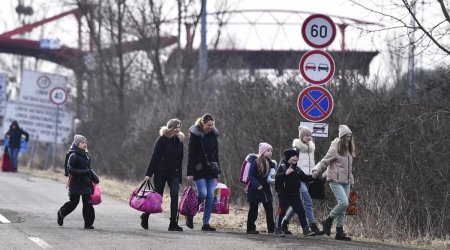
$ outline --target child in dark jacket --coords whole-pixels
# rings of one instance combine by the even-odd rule
[[[272,152],[272,146],[264,142],[259,144],[259,150],[258,155],[252,155],[250,161],[251,163],[249,173],[249,182],[248,186],[247,199],[250,205],[247,222],[247,234],[258,234],[255,223],[258,213],[258,207],[259,203],[262,203],[265,210],[268,233],[274,233],[274,228],[273,209],[272,202],[273,198],[270,186],[270,181],[268,177],[272,169],[275,169],[276,163],[271,160]]]
[[[281,162],[277,170],[275,180],[275,188],[278,194],[279,202],[276,223],[275,235],[280,236],[284,236],[284,233],[281,227],[282,220],[288,208],[291,206],[299,218],[303,231],[303,235],[308,236],[313,235],[313,232],[309,230],[305,212],[300,197],[299,191],[300,185],[300,181],[307,182],[314,180],[311,176],[305,174],[301,169],[297,167],[298,153],[295,149],[291,148],[284,151],[284,158]]]

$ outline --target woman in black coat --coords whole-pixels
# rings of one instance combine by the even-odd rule
[[[13,167],[12,172],[17,172],[18,166],[18,157],[20,150],[21,146],[21,142],[22,136],[25,136],[25,141],[28,142],[29,138],[29,134],[21,128],[20,129],[18,122],[14,120],[11,124],[9,129],[5,136],[9,141],[8,146],[8,150],[12,163]]]
[[[176,119],[172,119],[168,121],[167,126],[160,127],[160,135],[156,140],[152,155],[146,174],[146,180],[154,181],[155,189],[156,192],[163,196],[164,188],[167,182],[170,189],[171,205],[170,203],[171,214],[168,231],[184,231],[178,224],[177,214],[178,210],[178,198],[179,188],[182,178],[183,145],[184,135],[181,131],[182,124],[180,120]],[[149,213],[143,213],[141,216],[141,225],[144,229],[148,229],[148,223]]]
[[[85,137],[81,135],[75,135],[74,140],[69,151],[70,155],[68,159],[67,165],[69,176],[68,184],[70,201],[66,202],[60,209],[57,214],[57,222],[59,226],[62,226],[64,217],[71,213],[77,206],[81,195],[83,206],[82,212],[84,220],[84,229],[94,229],[95,212],[90,197],[94,190],[93,183],[99,183],[99,179],[95,173],[91,168],[91,159],[87,151],[87,141]]]
[[[216,231],[216,229],[210,226],[209,222],[213,207],[215,189],[220,172],[220,167],[218,149],[218,130],[214,127],[215,123],[214,117],[210,114],[206,114],[202,117],[197,119],[196,123],[189,130],[190,135],[188,149],[188,155],[187,178],[189,182],[195,181],[198,192],[198,204],[205,202],[205,206],[203,216],[203,221],[202,231]],[[186,224],[189,228],[193,228],[193,218],[187,215],[186,220]]]

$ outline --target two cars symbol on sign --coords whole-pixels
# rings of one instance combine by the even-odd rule
[[[298,109],[301,115],[306,119],[312,122],[319,122],[325,120],[331,113],[333,109],[334,102],[332,97],[328,90],[319,86],[310,86],[301,91],[299,95],[297,103]]]
[[[314,84],[323,84],[330,80],[333,77],[335,70],[334,60],[332,58],[327,52],[320,50],[312,50],[314,51],[309,51],[303,55],[299,63],[299,69],[303,78],[308,82]]]

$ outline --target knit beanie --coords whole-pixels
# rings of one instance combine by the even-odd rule
[[[294,149],[292,148],[288,148],[290,149],[286,149],[283,153],[285,157],[285,160],[288,161],[291,157],[296,156],[298,156],[298,152]]]
[[[267,150],[272,149],[272,146],[270,144],[263,142],[259,144],[259,147],[258,154],[261,155],[267,151]]]
[[[73,143],[76,147],[77,146],[83,141],[86,141],[86,137],[85,137],[82,135],[76,134],[75,136],[74,134],[74,139]]]
[[[311,129],[307,127],[303,126],[299,126],[299,138],[301,141],[303,137],[307,135],[311,135],[312,133]]]
[[[173,127],[175,128],[182,124],[180,120],[176,119],[170,119],[167,123],[167,128],[169,128],[169,129]]]
[[[341,138],[347,134],[352,133],[352,132],[347,125],[339,125],[339,129],[338,127],[339,133],[339,138]]]

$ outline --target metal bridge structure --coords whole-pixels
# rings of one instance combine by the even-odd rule
[[[58,15],[25,25],[16,29],[0,34],[0,53],[6,53],[27,56],[52,62],[73,70],[77,75],[88,70],[83,60],[87,54],[91,54],[91,50],[83,50],[81,24],[82,26],[82,12],[77,8]],[[275,69],[280,73],[287,69],[298,69],[298,61],[307,50],[289,49],[277,49],[273,48],[265,49],[224,48],[208,50],[208,67],[212,69],[247,69],[251,70],[268,69]],[[302,11],[278,10],[233,10],[227,11],[208,13],[209,17],[226,16],[228,20],[220,25],[232,26],[236,25],[253,27],[254,31],[260,30],[261,25],[275,26],[277,30],[275,36],[285,32],[285,27],[291,25],[301,26],[301,21],[313,13]],[[37,27],[64,17],[72,14],[76,18],[78,25],[78,48],[62,46],[58,49],[41,48],[39,41],[20,38],[14,38],[14,36],[28,32]],[[355,70],[364,75],[369,75],[369,64],[379,51],[356,51],[347,49],[345,41],[345,34],[347,26],[380,25],[376,23],[341,16],[327,15],[332,18],[338,27],[341,34],[340,50],[328,51],[337,63],[337,70]],[[191,24],[186,23],[187,42],[184,50],[189,47],[194,56],[193,60],[182,65],[198,64],[198,49],[192,49]],[[130,52],[143,49],[142,45],[152,41],[136,41],[123,42],[123,51]],[[177,36],[160,36],[160,48],[165,48],[178,43]],[[177,51],[174,48],[167,61],[169,67],[175,64]],[[168,19],[167,23],[175,22]],[[215,23],[210,21],[207,25]]]

